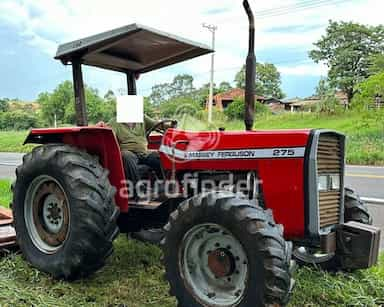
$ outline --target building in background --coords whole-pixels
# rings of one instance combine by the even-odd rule
[[[235,88],[225,92],[217,94],[213,97],[213,107],[221,111],[225,110],[235,99],[244,99],[245,95],[245,91],[239,88]],[[274,98],[268,98],[261,96],[256,96],[256,101],[257,101],[268,106],[272,112],[284,111],[284,102],[278,99]],[[206,104],[206,109],[208,106],[208,98]]]

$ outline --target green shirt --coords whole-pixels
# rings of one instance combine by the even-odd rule
[[[146,132],[154,126],[157,122],[149,117],[145,115],[144,118],[144,123],[128,124],[122,123],[118,123],[114,120],[110,121],[108,124],[113,130],[118,140],[120,147],[121,151],[131,151],[137,154],[142,154],[147,152],[147,145]]]

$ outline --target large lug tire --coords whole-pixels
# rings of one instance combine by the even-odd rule
[[[119,211],[114,202],[115,189],[108,180],[108,171],[102,168],[97,158],[71,146],[59,144],[50,144],[35,148],[32,152],[24,156],[22,165],[18,167],[16,172],[17,178],[14,188],[13,205],[13,210],[18,243],[25,259],[35,267],[50,274],[56,278],[73,279],[89,275],[103,266],[107,257],[112,253],[113,249],[112,243],[118,232],[116,221]]]
[[[307,249],[302,247],[295,247],[293,251],[293,256],[299,265],[314,265],[324,270],[332,271],[336,271],[342,269],[340,260],[338,258],[335,254],[316,254],[316,250]],[[372,218],[365,204],[355,192],[351,189],[345,187],[344,200],[344,222],[356,221],[357,222],[372,225]]]
[[[177,298],[180,306],[186,307],[209,306],[239,306],[246,307],[263,306],[271,304],[284,305],[288,302],[293,284],[290,267],[291,263],[291,244],[285,241],[283,237],[283,226],[275,224],[271,212],[264,210],[248,200],[240,198],[235,194],[228,192],[213,192],[185,200],[171,215],[168,223],[165,227],[165,237],[162,243],[166,273],[166,277],[170,284],[170,293]]]
[[[358,194],[356,194],[354,190],[345,187],[345,206],[344,221],[346,222],[353,221],[365,224],[372,225],[372,218],[365,203],[361,200]]]

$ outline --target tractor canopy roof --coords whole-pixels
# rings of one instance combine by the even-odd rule
[[[59,46],[55,59],[61,60],[65,64],[67,64],[75,59],[79,60],[84,64],[101,68],[122,72],[144,73],[213,52],[208,46],[191,41],[186,39],[137,24],[133,24],[68,43]]]

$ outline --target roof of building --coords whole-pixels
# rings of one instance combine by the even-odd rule
[[[294,102],[291,102],[290,105],[293,106],[303,106],[314,105],[320,102],[321,101],[320,99],[316,100],[315,99],[311,99],[309,100],[302,100]]]
[[[240,88],[235,88],[225,92],[216,94],[214,97],[215,101],[216,99],[227,100],[233,100],[234,98],[243,97],[245,96],[245,90]],[[263,100],[267,99],[265,97],[256,95],[256,99],[259,100]]]
[[[59,59],[66,65],[74,59],[80,59],[83,64],[89,65],[116,71],[125,72],[144,73],[213,52],[208,46],[201,44],[167,33],[138,24],[133,24],[92,36],[61,45],[59,47],[55,59]]]

